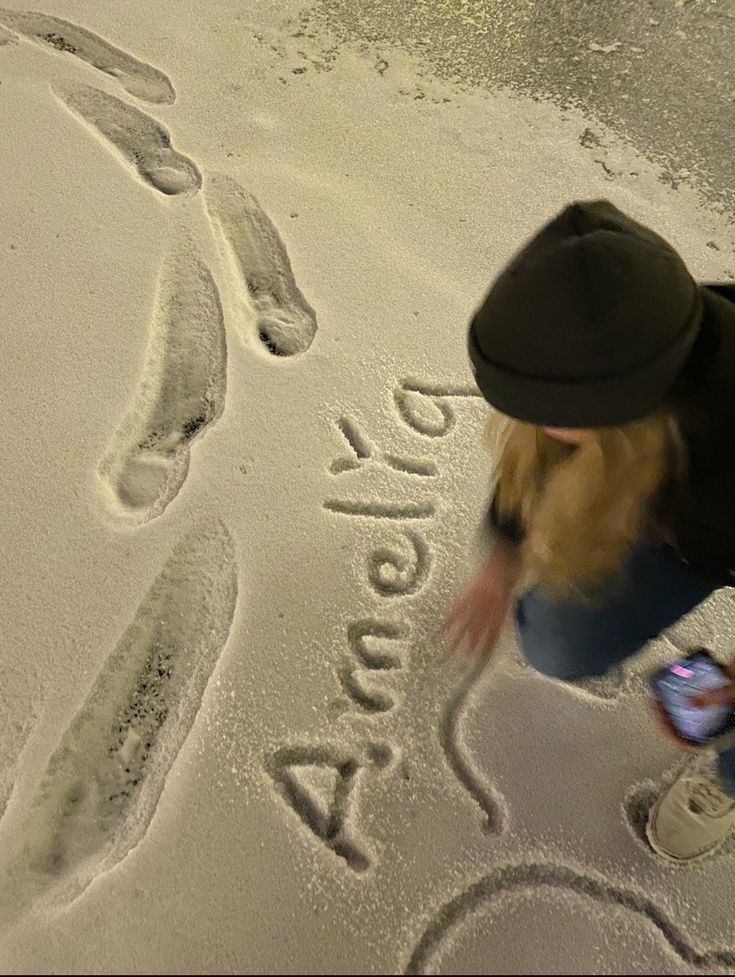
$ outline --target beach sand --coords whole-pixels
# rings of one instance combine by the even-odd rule
[[[488,409],[474,386],[465,349],[466,323],[495,275],[530,234],[571,199],[606,197],[670,239],[700,279],[732,280],[734,228],[684,182],[675,190],[636,148],[580,113],[504,92],[486,93],[426,77],[408,55],[379,45],[343,43],[306,27],[297,3],[128,4],[58,0],[47,13],[0,10],[0,225],[2,617],[0,664],[0,970],[17,973],[712,973],[735,971],[735,845],[685,868],[659,860],[641,838],[647,807],[682,759],[652,725],[646,702],[646,672],[695,640],[726,656],[735,644],[732,590],[722,590],[649,645],[621,676],[588,686],[563,686],[526,668],[510,624],[482,675],[464,675],[444,660],[436,629],[476,563],[493,461],[480,441]]]

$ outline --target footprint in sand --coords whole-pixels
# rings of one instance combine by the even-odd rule
[[[42,775],[16,839],[5,848],[7,878],[14,881],[6,890],[19,906],[59,883],[62,902],[74,898],[97,876],[121,861],[146,833],[171,768],[195,720],[206,687],[228,638],[237,598],[236,560],[232,538],[223,524],[193,530],[176,547],[140,605],[134,619],[104,663],[85,700],[61,738]]]
[[[176,97],[172,83],[163,72],[119,49],[91,31],[62,19],[39,12],[0,9],[0,22],[30,40],[40,45],[73,55],[95,68],[116,79],[126,92],[146,102],[157,104],[172,104]]]
[[[87,86],[74,86],[66,89],[58,88],[54,90],[61,103],[107,141],[126,162],[131,165],[148,185],[166,195],[173,195],[196,192],[202,184],[201,175],[195,163],[172,148],[170,134],[160,123],[138,109],[111,95]]]
[[[255,330],[260,340],[274,356],[289,356],[305,352],[310,347],[317,330],[316,314],[297,286],[285,246],[276,229],[256,199],[235,181],[227,176],[216,174],[208,177],[204,189],[205,202],[213,222],[220,234],[229,255],[235,278],[240,287],[244,286],[247,298],[244,303],[243,318],[246,322],[254,321]]]
[[[10,683],[8,688],[0,688],[0,714],[3,718],[0,724],[0,822],[3,817],[14,788],[23,747],[37,719],[38,714],[35,708],[14,720],[9,719],[17,711],[12,707],[18,703],[11,701],[15,693],[13,683]]]
[[[142,524],[159,515],[177,494],[188,472],[191,441],[202,433],[221,416],[224,406],[226,383],[226,344],[223,317],[218,291],[211,274],[193,245],[181,235],[165,256],[159,278],[149,346],[143,372],[133,407],[116,432],[110,449],[99,466],[99,474],[110,493],[110,500],[116,512]]]

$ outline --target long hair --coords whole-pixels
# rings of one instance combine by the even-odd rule
[[[673,399],[649,416],[623,426],[590,429],[590,437],[577,446],[554,440],[539,427],[514,420],[494,410],[486,425],[484,441],[498,459],[497,508],[502,517],[515,516],[526,533],[520,549],[523,588],[538,585],[554,599],[572,599],[593,605],[598,603],[599,587],[619,577],[628,551],[643,537],[672,542],[671,521],[686,499],[689,456],[684,431],[690,417],[697,419],[686,403]]]

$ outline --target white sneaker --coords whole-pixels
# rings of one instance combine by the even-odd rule
[[[679,862],[699,858],[722,843],[735,826],[735,800],[721,789],[715,766],[707,754],[695,757],[678,778],[659,798],[650,811],[646,831],[650,846],[660,855]]]

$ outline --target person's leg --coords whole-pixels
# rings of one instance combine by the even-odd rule
[[[547,599],[537,586],[518,599],[514,612],[516,625],[525,657],[531,665],[541,672],[566,681],[600,675],[638,651],[646,643],[702,602],[716,588],[697,577],[671,553],[642,543],[633,549],[624,563],[622,577],[602,590],[600,604],[592,607],[570,600],[559,601]]]
[[[661,855],[680,862],[699,858],[711,852],[729,836],[735,826],[735,749],[722,752],[716,760],[709,751],[696,750],[675,781],[664,790],[649,812],[646,833],[651,846]]]
[[[725,793],[735,800],[735,746],[718,754],[718,770],[720,783]]]
[[[526,657],[533,666],[544,673],[568,681],[602,674],[640,649],[647,642],[699,604],[716,588],[696,577],[670,553],[644,544],[634,549],[625,562],[622,578],[604,591],[599,606],[591,607],[572,601],[548,601],[536,587],[520,599],[515,607],[515,619]],[[679,862],[698,858],[714,850],[735,829],[735,747],[720,753],[716,764],[710,764],[707,751],[696,751],[678,778],[664,790],[649,812],[646,834],[652,847],[660,854]]]

